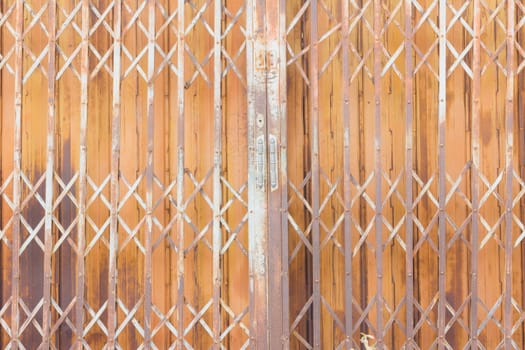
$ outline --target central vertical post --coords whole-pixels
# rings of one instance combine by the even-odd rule
[[[287,300],[288,290],[283,288],[287,279],[288,254],[287,217],[287,205],[286,130],[286,53],[284,44],[285,26],[285,2],[280,0],[266,1],[266,94],[268,158],[268,263],[269,276],[268,281],[268,293],[269,341],[270,349],[282,349],[288,347],[288,336],[285,330],[288,326],[288,304]]]
[[[250,349],[268,349],[268,242],[267,235],[268,231],[267,174],[267,141],[266,132],[267,128],[266,115],[266,79],[265,8],[266,0],[249,0],[247,7],[247,26],[248,30],[247,51],[248,109],[248,185],[249,235],[250,304],[251,315]]]
[[[248,152],[249,222],[250,290],[251,326],[251,348],[264,349],[287,349],[289,345],[287,272],[288,262],[288,240],[286,144],[286,87],[285,0],[251,0],[248,5],[247,20],[249,33],[247,49],[248,59],[247,71],[248,79],[248,130],[249,148]]]

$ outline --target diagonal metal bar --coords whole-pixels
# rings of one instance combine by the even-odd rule
[[[20,329],[20,335],[22,335],[29,325],[32,324],[36,331],[43,337],[44,332],[41,326],[37,320],[37,315],[43,311],[41,311],[43,304],[43,299],[40,299],[36,306],[35,305],[32,311],[21,298],[19,302],[20,309],[24,312],[25,316],[25,320],[20,326],[19,331]],[[17,345],[24,348],[21,342]]]
[[[100,307],[98,311],[93,310],[86,302],[85,306],[87,313],[90,317],[91,315],[91,320],[87,323],[84,329],[84,333],[83,336],[85,336],[90,331],[92,327],[96,324],[102,332],[104,334],[107,336],[108,332],[107,331],[106,325],[102,322],[101,317],[103,313],[107,310],[107,301],[105,301]]]
[[[433,310],[438,301],[439,293],[436,293],[429,303],[426,309],[423,309],[422,305],[420,305],[416,299],[414,302],[414,307],[418,310],[419,314],[419,321],[415,324],[414,328],[414,332],[418,332],[417,331],[422,328],[422,327],[425,322],[430,325],[433,331],[437,334],[437,327],[432,321],[429,317],[430,314]]]
[[[354,329],[353,332],[357,331],[361,326],[365,323],[369,330],[370,331],[374,333],[377,333],[375,325],[371,322],[369,317],[368,317],[372,308],[376,302],[374,297],[372,297],[370,301],[366,306],[364,310],[361,307],[356,301],[355,298],[353,302],[354,308],[356,308],[360,316],[359,317],[356,321],[354,325]]]
[[[479,326],[477,335],[478,337],[488,324],[491,320],[501,333],[504,333],[503,326],[500,321],[495,316],[496,312],[500,309],[501,305],[503,302],[503,295],[501,295],[490,309],[482,302],[479,302],[482,308],[486,314],[485,318],[481,321]],[[499,344],[503,345],[504,341]],[[491,336],[492,334],[497,335],[491,332]],[[480,346],[484,346],[481,343]]]
[[[107,20],[113,9],[117,2],[111,1],[108,5],[103,11],[99,11],[96,5],[92,3],[90,6],[91,13],[92,11],[96,19],[90,29],[89,34],[90,36],[94,34],[97,29],[102,25],[106,31],[114,38],[116,37],[113,29],[110,24]]]
[[[162,327],[166,327],[170,332],[170,336],[173,335],[178,338],[178,333],[176,329],[170,321],[171,318],[176,310],[176,306],[174,305],[169,309],[165,315],[153,304],[152,309],[159,319],[158,323],[154,329],[152,329],[152,337],[161,331]]]
[[[183,336],[188,334],[196,325],[198,322],[203,328],[207,334],[213,337],[213,332],[209,326],[203,318],[203,317],[210,307],[212,307],[213,299],[210,299],[202,308],[200,311],[198,311],[188,304],[187,306],[190,312],[194,317],[189,323],[184,330]]]
[[[3,317],[8,310],[10,309],[11,305],[11,298],[8,298],[0,310],[0,325],[1,327],[5,332],[9,338],[10,339],[12,339],[12,335],[9,324],[8,323]],[[6,343],[8,342],[3,341]]]
[[[243,43],[235,55],[232,58],[224,47],[221,47],[222,56],[225,60],[227,64],[224,70],[221,70],[221,76],[222,78],[226,77],[229,71],[232,71],[239,80],[244,88],[246,88],[246,83],[242,73],[239,68],[235,63],[235,62],[243,52],[245,48],[245,43]]]
[[[52,297],[51,302],[54,312],[56,312],[59,317],[56,321],[52,328],[50,329],[50,333],[52,334],[56,333],[59,328],[65,323],[72,331],[75,328],[68,316],[72,312],[77,301],[76,297],[74,297],[67,306],[65,310],[62,310],[59,304]],[[55,344],[51,344],[51,348],[55,348]]]
[[[249,311],[249,307],[245,307],[240,313],[236,315],[230,307],[221,299],[221,306],[231,318],[231,322],[227,328],[223,332],[220,339],[222,342],[234,327],[238,326],[242,329],[244,333],[248,335],[249,331],[247,327],[242,323],[242,319]]]
[[[52,208],[54,210],[58,209],[64,198],[68,198],[71,202],[72,205],[76,208],[80,207],[79,206],[75,197],[71,190],[75,184],[79,175],[79,172],[73,174],[71,178],[67,184],[63,182],[56,170],[53,175],[54,179],[57,183],[57,187],[55,191],[58,192],[54,196],[54,202]]]
[[[135,316],[136,316],[139,311],[140,306],[144,303],[144,296],[142,295],[135,305],[130,309],[127,308],[125,304],[120,300],[122,299],[117,298],[117,302],[118,306],[122,311],[125,316],[119,323],[118,327],[115,333],[115,337],[118,338],[118,337],[130,323],[132,324],[140,335],[144,336],[144,330],[139,322]]]

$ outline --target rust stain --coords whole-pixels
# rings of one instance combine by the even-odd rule
[[[375,336],[377,349],[471,347],[524,347],[525,327],[511,316],[525,307],[522,228],[525,200],[521,194],[525,165],[523,57],[515,47],[522,46],[525,28],[519,20],[524,1],[480,0],[362,1],[209,0],[86,1],[1,0],[0,127],[0,213],[1,309],[8,332],[0,331],[0,348],[68,347],[177,348],[360,348],[360,332]]]

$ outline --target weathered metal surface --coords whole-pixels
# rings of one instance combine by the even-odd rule
[[[145,240],[144,293],[144,349],[150,350],[152,343],[152,302],[152,281],[153,229],[154,212],[153,195],[154,167],[154,129],[155,125],[154,104],[155,62],[156,28],[156,11],[155,0],[147,0],[148,21],[147,44],[147,99],[146,114],[147,118],[146,163],[146,226]]]
[[[213,199],[212,248],[213,252],[212,256],[213,300],[213,313],[212,330],[213,344],[212,348],[216,350],[220,349],[221,321],[221,307],[220,303],[222,280],[221,261],[222,237],[221,220],[220,215],[222,200],[222,188],[221,179],[223,166],[222,165],[222,134],[223,116],[221,91],[222,81],[222,44],[221,40],[222,34],[222,29],[221,25],[223,5],[221,1],[214,1],[214,8],[213,32],[214,36],[213,57],[213,72],[214,76],[213,81],[213,120],[214,126],[213,139],[214,145],[213,150],[214,154],[213,159]]]
[[[438,221],[439,229],[438,257],[439,266],[438,270],[439,276],[438,317],[437,323],[438,333],[438,339],[437,344],[439,350],[445,349],[446,321],[446,295],[445,284],[446,262],[447,255],[446,250],[447,239],[446,234],[446,195],[447,191],[446,186],[446,163],[445,154],[446,150],[445,145],[447,113],[446,95],[447,87],[446,81],[447,77],[447,64],[444,58],[439,60],[438,117],[438,187],[439,217]],[[446,37],[447,33],[447,5],[446,0],[439,0],[439,57],[446,57],[447,52],[446,45],[447,41]]]
[[[184,338],[177,334],[184,329],[184,273],[185,269],[184,262],[184,254],[180,253],[184,250],[184,244],[185,240],[184,231],[185,226],[182,214],[183,210],[182,206],[184,195],[185,152],[184,132],[185,128],[185,95],[183,89],[177,88],[177,99],[177,143],[176,147],[177,153],[177,178],[176,211],[177,223],[176,228],[178,232],[176,239],[177,248],[176,289],[177,293],[176,300],[176,308],[177,314],[175,326],[178,331],[176,335],[177,342],[176,343],[177,349],[184,350]],[[185,19],[185,9],[184,2],[178,0],[177,9],[178,13],[177,20],[177,31],[176,44],[178,48],[183,47],[184,43]],[[183,86],[185,83],[185,62],[183,50],[177,50],[177,67],[179,73],[177,77],[177,86]]]
[[[19,257],[21,237],[21,201],[22,189],[21,185],[22,137],[22,127],[21,123],[22,113],[23,70],[23,50],[24,16],[24,0],[16,0],[15,49],[14,94],[15,99],[14,106],[14,127],[13,131],[14,155],[13,170],[14,174],[13,183],[13,200],[14,210],[13,214],[12,249],[11,253],[12,259],[12,273],[11,277],[12,289],[10,302],[12,307],[11,313],[11,347],[15,350],[19,348],[20,335],[19,331],[20,319],[20,310],[19,306],[20,290],[20,264]]]
[[[266,155],[266,135],[267,131],[266,104],[266,70],[267,66],[265,40],[265,1],[255,0],[247,4],[247,81],[248,112],[247,116],[248,132],[248,209],[249,251],[250,297],[250,349],[268,348],[268,304],[267,300],[268,290],[268,240],[265,234],[268,230],[267,182],[266,177],[267,166]]]
[[[47,121],[47,140],[45,180],[45,191],[44,258],[43,267],[44,279],[43,302],[42,310],[43,314],[42,326],[43,336],[42,345],[43,349],[50,348],[51,326],[52,321],[51,317],[52,305],[51,295],[52,267],[53,234],[52,230],[53,222],[53,214],[55,171],[55,153],[56,113],[55,109],[56,67],[56,9],[57,5],[55,1],[51,1],[47,3],[48,9],[48,21],[47,25],[48,35],[48,50],[47,89],[48,112]]]
[[[519,112],[516,115],[515,103],[515,98],[516,54],[514,49],[516,40],[516,4],[511,0],[507,5],[506,17],[507,21],[507,27],[505,44],[506,54],[506,71],[507,77],[506,81],[505,106],[505,190],[504,198],[505,204],[505,231],[504,248],[505,252],[504,267],[504,271],[505,275],[504,280],[504,316],[503,320],[504,332],[504,348],[513,348],[512,338],[513,334],[512,299],[512,267],[517,268],[515,264],[513,266],[513,214],[512,212],[514,204],[513,183],[515,171],[513,158],[514,156],[514,133],[515,115],[520,116]],[[523,224],[523,209],[522,209],[521,221]]]
[[[78,247],[77,256],[77,270],[76,293],[75,317],[76,349],[83,349],[86,345],[84,335],[84,327],[85,281],[85,276],[86,272],[85,265],[86,237],[86,210],[88,198],[87,189],[87,143],[89,100],[89,45],[89,37],[90,17],[89,0],[82,0],[81,11],[81,31],[82,35],[81,50],[81,73],[80,129],[79,132],[80,141],[79,178],[79,199],[77,233],[77,243]]]
[[[351,154],[352,149],[350,141],[351,120],[350,117],[350,56],[350,4],[344,0],[342,8],[342,24],[341,28],[342,32],[341,40],[342,44],[342,80],[341,85],[343,91],[342,97],[343,137],[343,145],[344,149],[343,154],[344,159],[343,162],[344,173],[343,178],[344,224],[343,228],[344,232],[344,249],[348,252],[352,252],[352,222],[351,209],[352,205],[351,170]],[[353,267],[352,254],[345,254],[344,261],[344,287],[345,291],[344,302],[345,341],[344,349],[349,350],[354,347],[351,335],[353,331],[354,324],[352,315],[353,293],[352,273]]]
[[[404,46],[406,58],[405,59],[405,77],[404,81],[405,97],[405,112],[406,116],[405,125],[405,190],[406,212],[406,276],[406,349],[414,349],[418,346],[415,344],[414,319],[412,316],[414,313],[414,229],[414,209],[413,186],[413,170],[414,166],[413,157],[414,144],[413,129],[414,114],[413,107],[413,103],[414,91],[413,87],[414,77],[414,51],[413,47],[414,35],[412,20],[413,14],[412,1],[404,1],[404,11],[405,21],[404,25],[405,35]]]
[[[378,350],[384,349],[384,338],[383,311],[385,306],[383,296],[383,251],[385,246],[383,242],[383,210],[382,189],[383,173],[381,157],[382,157],[382,120],[381,109],[382,105],[381,101],[382,89],[381,80],[382,70],[381,66],[382,62],[381,58],[382,46],[381,34],[384,24],[382,13],[382,0],[374,0],[373,7],[374,11],[373,22],[374,41],[373,58],[374,56],[373,73],[374,94],[373,98],[374,108],[374,142],[375,164],[374,171],[375,183],[374,202],[375,240],[375,259],[376,271],[375,273],[377,281],[376,293],[373,298],[376,308],[376,325],[377,329],[376,333]]]
[[[112,93],[111,136],[110,205],[110,226],[109,249],[108,282],[108,302],[107,307],[108,311],[107,324],[107,347],[110,349],[115,348],[117,339],[117,254],[119,247],[118,229],[119,207],[119,174],[121,121],[121,77],[122,71],[121,67],[122,19],[122,2],[118,0],[114,2],[113,41]]]
[[[281,108],[281,102],[283,93],[282,86],[284,77],[282,71],[283,62],[279,60],[282,36],[282,17],[281,5],[279,1],[267,1],[265,6],[266,18],[265,32],[266,40],[266,109],[268,156],[267,154],[268,172],[268,248],[267,252],[268,262],[268,300],[274,301],[268,305],[269,314],[268,318],[269,348],[283,348],[283,318],[284,314],[283,293],[283,284],[282,280],[283,262],[281,258],[284,243],[282,231],[282,209],[284,205],[282,192],[284,187],[281,183],[280,172],[280,167],[283,163],[278,163],[282,155],[278,148],[284,142],[281,130],[286,114]]]
[[[480,192],[479,179],[480,157],[480,95],[481,61],[480,52],[481,48],[480,43],[481,10],[479,0],[473,0],[473,47],[472,70],[473,74],[472,81],[472,136],[471,145],[472,149],[471,192],[472,209],[471,224],[471,244],[472,248],[471,257],[471,270],[470,319],[470,349],[476,349],[479,347],[478,340],[478,308],[479,304],[478,295],[478,266],[479,228]]]
[[[82,1],[2,0],[0,8],[0,150],[0,258],[3,281],[0,291],[0,348],[76,348],[351,349],[360,347],[361,333],[369,334],[378,349],[508,349],[525,347],[524,238],[525,189],[524,168],[525,2],[518,0],[292,0],[204,0]]]

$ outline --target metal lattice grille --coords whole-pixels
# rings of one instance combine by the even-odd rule
[[[522,132],[516,128],[524,123],[521,97],[523,4],[518,1],[347,1],[312,0],[282,4],[286,12],[285,45],[287,54],[288,191],[288,258],[282,262],[288,265],[290,290],[289,326],[285,343],[292,348],[358,348],[362,333],[375,336],[378,348],[451,348],[523,348],[523,296],[521,292],[523,219],[523,181],[517,169],[522,169]]]
[[[80,1],[6,0],[0,1],[0,347],[12,349],[143,349],[248,349],[359,349],[363,334],[380,349],[522,349],[525,345],[524,241],[525,223],[525,2],[518,0],[84,0]]]
[[[246,3],[242,1],[84,1],[80,2],[8,1],[2,2],[2,281],[2,348],[67,348],[78,345],[87,348],[206,348],[216,343],[224,348],[246,348],[250,333],[250,298],[248,274],[246,121]]]

